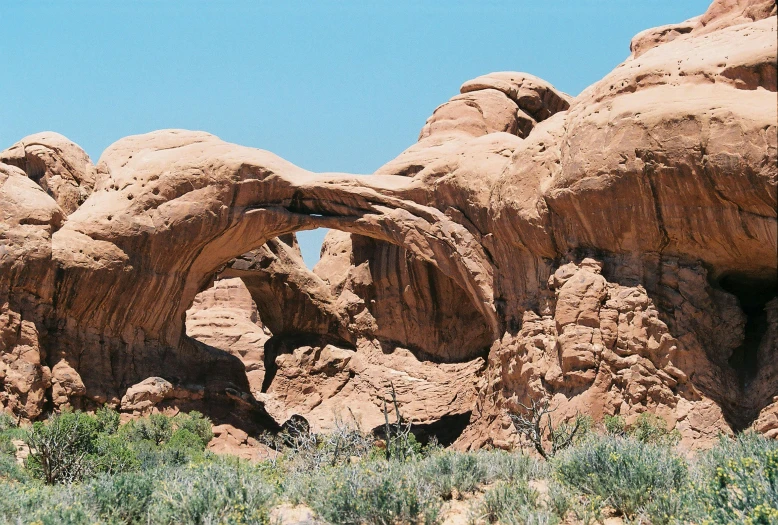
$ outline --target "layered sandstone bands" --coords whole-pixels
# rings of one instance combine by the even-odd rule
[[[208,133],[170,130],[124,138],[106,150],[95,167],[78,146],[51,132],[28,137],[0,154],[0,336],[2,402],[25,420],[65,407],[90,408],[108,402],[131,413],[157,407],[204,406],[213,417],[271,427],[298,413],[322,429],[351,409],[367,429],[381,425],[383,396],[394,385],[403,411],[421,430],[462,446],[509,445],[515,438],[505,414],[530,398],[551,396],[562,418],[581,412],[633,416],[647,410],[661,414],[692,444],[751,425],[770,436],[776,432],[778,338],[776,186],[776,19],[774,2],[716,1],[701,18],[640,33],[632,42],[632,55],[609,75],[573,99],[539,78],[520,73],[492,73],[464,83],[460,94],[434,110],[417,142],[371,176],[309,173],[267,152],[226,143]],[[310,271],[302,262],[293,232],[318,227],[332,228],[318,266]]]

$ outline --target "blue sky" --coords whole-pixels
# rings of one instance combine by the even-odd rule
[[[309,170],[371,173],[415,141],[421,127],[434,108],[456,94],[463,81],[491,71],[525,71],[545,79],[572,95],[601,78],[628,55],[631,36],[646,28],[681,21],[704,12],[710,1],[689,0],[403,1],[362,0],[334,2],[153,1],[117,2],[76,0],[71,2],[2,2],[3,36],[0,40],[3,74],[0,90],[0,150],[26,135],[43,130],[59,131],[82,146],[96,162],[104,148],[124,136],[164,128],[201,129],[215,134],[228,141],[269,150]],[[299,233],[307,263],[316,262],[323,232]]]

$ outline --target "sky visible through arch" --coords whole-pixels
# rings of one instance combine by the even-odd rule
[[[124,136],[165,128],[206,130],[228,141],[271,151],[309,170],[369,174],[416,141],[420,129],[435,107],[453,96],[464,81],[492,71],[524,71],[545,79],[573,96],[605,75],[628,56],[630,38],[643,29],[681,21],[705,12],[709,0],[497,0],[397,1],[360,0],[331,2],[277,1],[159,1],[111,2],[82,0],[27,2],[7,0],[0,5],[4,29],[0,45],[4,76],[0,86],[0,151],[28,134],[46,130],[58,131],[83,147],[96,163],[104,148]],[[298,233],[306,263],[311,267],[318,259],[323,230]]]

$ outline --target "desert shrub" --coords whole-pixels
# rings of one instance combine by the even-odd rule
[[[141,441],[139,442],[130,442],[129,445],[137,460],[139,465],[139,470],[143,471],[147,471],[155,469],[165,464],[164,455],[160,447],[149,441]]]
[[[18,427],[17,422],[13,415],[7,412],[0,412],[0,432],[4,432],[9,429]]]
[[[624,418],[618,415],[614,416],[605,415],[603,419],[603,426],[607,434],[617,436],[626,436],[626,422]]]
[[[680,433],[676,430],[668,430],[666,421],[661,417],[655,414],[648,412],[644,412],[638,416],[635,422],[631,425],[627,425],[626,420],[620,416],[605,416],[603,419],[603,426],[607,434],[614,436],[629,436],[639,441],[646,443],[664,444],[672,446],[676,445],[680,440]]]
[[[155,484],[152,477],[144,473],[123,473],[116,475],[106,475],[98,477],[89,484],[90,499],[102,519],[110,523],[122,523],[131,524],[148,522],[147,510],[154,492]]]
[[[373,445],[375,440],[371,435],[363,433],[359,428],[344,424],[337,424],[334,431],[323,438],[321,444],[321,450],[326,451],[325,460],[328,464],[333,465],[341,464],[351,460],[351,458],[363,458],[367,456],[374,450]]]
[[[592,426],[592,421],[591,417],[579,414],[574,417],[572,422],[562,422],[555,425],[552,420],[551,415],[558,407],[550,408],[550,401],[547,397],[540,400],[532,400],[529,406],[519,403],[522,410],[518,412],[508,414],[515,429],[526,441],[530,443],[541,456],[546,459],[554,457],[558,452],[567,448],[581,439],[588,434]],[[546,448],[546,443],[550,444],[550,448]]]
[[[495,481],[507,481],[511,482],[521,480],[528,480],[538,477],[545,467],[533,458],[522,453],[494,450],[496,451],[480,451],[475,453],[479,460],[483,465],[486,472],[486,476],[484,482],[489,483]]]
[[[204,450],[205,446],[200,436],[185,428],[180,428],[173,432],[171,437],[165,445],[167,448],[174,449],[182,449],[200,451]]]
[[[562,484],[552,480],[549,484],[548,489],[548,500],[547,505],[550,511],[555,515],[561,519],[564,519],[573,508],[574,502],[576,502],[575,496],[572,493],[567,487]]]
[[[553,466],[556,476],[572,490],[589,496],[601,498],[602,502],[629,516],[634,516],[658,494],[682,489],[687,480],[687,463],[668,446],[641,442],[635,439],[603,436],[589,439],[561,453]]]
[[[773,524],[778,523],[778,441],[753,433],[744,433],[734,439],[722,437],[716,447],[701,455],[697,465],[694,488],[694,494],[699,503],[698,513],[706,518],[708,523],[730,523]]]
[[[121,436],[114,434],[101,433],[95,438],[91,459],[93,463],[94,472],[115,473],[135,471],[141,468],[141,462],[131,444]]]
[[[0,432],[0,455],[5,456],[14,456],[16,451],[16,447],[12,441],[12,436],[4,432]]]
[[[316,471],[325,467],[347,464],[356,459],[384,457],[385,452],[374,447],[375,439],[373,435],[361,431],[355,420],[345,421],[336,416],[334,428],[329,434],[318,434],[313,432],[304,419],[297,420],[293,419],[286,423],[283,431],[279,434],[274,435],[266,433],[260,437],[260,441],[275,450],[283,453],[285,467],[291,471]]]
[[[67,487],[60,485],[51,486],[38,483],[25,484],[3,484],[0,493],[0,523],[34,523],[46,525],[85,525],[98,522],[97,516],[86,501],[84,488],[77,484]]]
[[[201,450],[190,448],[183,446],[170,446],[167,444],[162,446],[158,446],[148,440],[132,443],[131,448],[137,459],[140,466],[140,470],[148,470],[185,465],[193,461],[199,461],[207,457]]]
[[[665,444],[672,446],[676,445],[680,440],[680,433],[676,430],[672,431],[668,430],[666,421],[661,417],[649,412],[646,412],[639,415],[634,424],[629,427],[627,432],[629,436],[644,443]]]
[[[484,520],[490,523],[498,523],[506,525],[529,525],[552,524],[559,523],[559,519],[553,512],[542,506],[539,500],[539,493],[528,485],[526,480],[512,483],[500,483],[486,492],[482,502],[471,511],[476,519]]]
[[[704,514],[700,505],[700,501],[694,493],[691,484],[681,488],[663,492],[656,492],[640,511],[637,522],[647,522],[653,525],[665,525],[685,523],[702,523],[698,519]]]
[[[396,461],[374,461],[325,469],[317,473],[296,475],[285,483],[288,497],[294,502],[303,502],[310,506],[319,516],[328,522],[342,524],[370,524],[387,525],[397,523],[436,523],[441,503],[430,485],[413,464]]]
[[[415,473],[432,486],[437,496],[447,499],[451,497],[454,490],[461,492],[471,492],[487,480],[487,474],[486,461],[482,461],[483,455],[458,453],[449,451],[441,451],[441,452],[419,462]]]
[[[150,522],[164,524],[190,523],[194,524],[227,523],[269,523],[269,509],[275,497],[275,487],[267,481],[262,470],[245,462],[224,460],[214,460],[213,462],[188,466],[184,468],[166,469],[159,472],[161,487],[155,490],[148,510]]]
[[[77,412],[65,412],[51,416],[46,422],[36,422],[26,433],[25,441],[31,449],[26,464],[29,471],[49,484],[73,482],[81,479],[92,472],[94,445],[99,429],[96,419],[88,414]]]
[[[499,451],[484,451],[473,453],[464,453],[437,449],[428,457],[417,456],[415,460],[383,460],[381,456],[352,465],[343,465],[310,474],[301,471],[284,482],[287,496],[295,503],[305,502],[324,519],[333,523],[356,523],[435,522],[443,500],[451,498],[455,493],[473,492],[484,484],[499,480],[525,483],[536,471],[536,461],[526,456]]]
[[[375,450],[373,437],[345,424],[329,435],[315,434],[304,428],[281,437],[287,458],[257,466],[241,460],[218,457],[206,450],[211,424],[200,413],[170,417],[156,415],[120,426],[117,412],[105,409],[91,415],[67,412],[23,430],[10,423],[0,433],[0,523],[163,523],[269,523],[269,508],[281,497],[295,503],[305,503],[329,523],[360,524],[438,523],[443,500],[485,489],[483,500],[471,509],[473,522],[551,524],[571,521],[592,524],[602,520],[603,509],[611,507],[631,522],[659,525],[687,523],[778,524],[778,442],[751,433],[732,438],[722,437],[718,445],[687,463],[673,448],[676,438],[657,417],[642,416],[629,428],[618,417],[603,421],[607,435],[577,434],[571,446],[547,461],[504,451],[457,452],[433,446],[386,459],[385,450]],[[21,433],[33,447],[25,469],[18,465],[12,453],[2,453],[2,443]],[[548,495],[541,498],[530,484],[530,479],[550,478]]]
[[[187,414],[181,413],[175,416],[172,422],[176,430],[186,430],[198,438],[202,444],[201,448],[205,448],[209,442],[213,439],[213,435],[211,421],[200,413],[201,412],[193,411]]]
[[[416,475],[431,487],[436,495],[444,499],[452,497],[455,491],[459,493],[473,492],[482,485],[496,481],[528,480],[536,469],[536,462],[528,456],[500,451],[481,451],[473,453],[464,453],[446,450],[437,450],[426,458],[419,458],[415,463]]]
[[[411,424],[407,421],[404,428],[400,427],[400,430],[393,430],[386,441],[386,451],[389,451],[391,459],[402,461],[414,460],[419,458],[424,455],[424,448],[422,444],[411,431]],[[402,420],[395,428],[402,425]]]
[[[120,425],[119,413],[109,408],[102,408],[93,415],[80,412],[66,412],[54,415],[46,421],[36,423],[22,435],[32,450],[25,466],[30,473],[48,483],[68,483],[101,473],[117,473],[151,469],[165,465],[182,465],[203,457],[203,451],[212,437],[210,421],[199,413],[181,414],[173,418],[160,414],[156,414]],[[7,449],[10,454],[12,445],[8,439],[3,440],[6,433],[0,432],[0,451]],[[6,432],[17,432],[13,429]]]
[[[115,434],[118,430],[120,426],[120,414],[115,410],[109,407],[102,407],[95,412],[94,417],[97,423],[98,429],[99,432],[109,434]]]
[[[15,439],[23,439],[25,434],[24,430],[19,427],[15,418],[10,414],[6,412],[0,412],[0,454],[15,455],[16,447],[11,441]]]
[[[0,482],[24,482],[29,481],[29,476],[26,470],[23,469],[18,463],[13,455],[0,454]]]
[[[171,437],[159,450],[158,463],[164,465],[185,465],[192,462],[204,459],[204,455],[205,445],[202,439],[186,428],[180,428],[173,432]]]
[[[171,437],[174,429],[173,428],[172,418],[161,414],[152,414],[152,415],[127,422],[126,424],[121,426],[119,433],[127,439],[131,441],[149,441],[157,445],[161,445]]]

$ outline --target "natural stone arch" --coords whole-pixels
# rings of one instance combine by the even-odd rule
[[[264,151],[228,144],[209,134],[183,131],[163,131],[123,139],[108,149],[100,160],[94,193],[52,237],[53,258],[57,266],[56,309],[63,330],[78,332],[69,341],[98,338],[102,347],[124,359],[136,352],[148,353],[155,348],[187,349],[193,343],[184,336],[184,315],[194,297],[227,262],[277,237],[296,231],[321,227],[334,228],[397,244],[457,282],[484,318],[496,339],[500,329],[491,299],[492,269],[478,240],[464,227],[431,206],[420,204],[424,197],[410,178],[395,176],[370,177],[334,174],[312,174]]]

